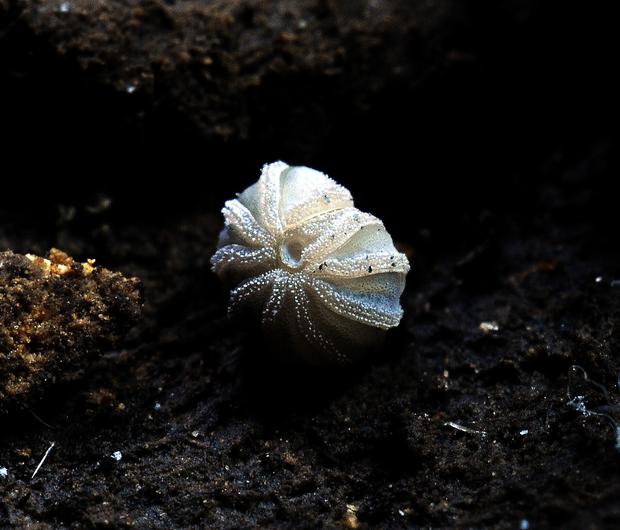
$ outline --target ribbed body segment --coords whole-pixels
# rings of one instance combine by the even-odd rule
[[[392,239],[379,219],[356,209],[349,191],[322,173],[306,167],[291,167],[281,161],[264,166],[259,180],[233,200],[227,201],[222,211],[226,222],[216,252],[211,260],[214,272],[234,285],[230,295],[229,312],[244,308],[254,309],[259,313],[266,335],[312,364],[349,361],[379,341],[386,330],[399,324],[402,314],[399,300],[405,285],[405,277],[410,268],[406,256],[395,249]]]

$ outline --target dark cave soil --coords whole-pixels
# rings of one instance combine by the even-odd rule
[[[142,280],[145,294],[144,318],[118,349],[106,353],[79,377],[53,387],[38,406],[0,417],[0,527],[5,528],[463,528],[617,528],[620,524],[620,459],[615,422],[620,420],[620,267],[614,183],[618,173],[615,93],[607,65],[615,59],[603,35],[613,17],[592,5],[588,11],[553,2],[448,2],[370,1],[230,2],[41,2],[0,0],[0,98],[2,105],[3,192],[0,196],[0,248],[43,255],[52,247]],[[384,348],[363,364],[338,371],[284,367],[268,358],[250,327],[226,319],[226,293],[209,269],[223,202],[255,180],[261,163],[278,158],[323,169],[350,188],[360,207],[381,217],[392,234],[414,257],[404,297],[405,319],[389,336]],[[53,447],[34,479],[33,472],[52,443]]]
[[[526,519],[532,527],[614,527],[619,522],[620,459],[615,430],[606,417],[581,413],[575,398],[582,395],[586,408],[620,419],[619,296],[617,254],[609,253],[587,222],[553,224],[566,198],[560,193],[557,209],[530,219],[487,214],[467,228],[476,231],[475,243],[463,243],[455,253],[429,232],[407,243],[415,249],[414,267],[403,300],[406,318],[381,352],[365,365],[339,371],[287,369],[266,359],[253,337],[225,318],[225,295],[207,264],[221,220],[215,212],[182,212],[164,221],[116,220],[114,203],[105,215],[105,240],[71,222],[49,235],[36,238],[36,227],[2,222],[2,245],[20,249],[23,240],[42,246],[69,239],[85,256],[97,251],[109,264],[142,278],[147,296],[146,317],[121,350],[108,353],[78,380],[55,390],[38,408],[2,419],[0,464],[9,474],[0,480],[2,525],[19,527],[93,527],[182,528],[194,525],[212,527],[405,527],[409,526],[518,528]],[[34,480],[29,477],[51,442],[56,445]],[[498,330],[482,331],[481,322],[496,322]],[[120,462],[110,456],[120,451]]]

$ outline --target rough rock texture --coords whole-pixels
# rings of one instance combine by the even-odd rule
[[[7,32],[7,47],[25,37],[25,33],[43,39],[48,52],[95,80],[99,89],[109,91],[109,97],[125,97],[126,106],[134,100],[136,114],[146,107],[157,116],[168,111],[209,139],[246,138],[260,130],[262,135],[281,134],[284,124],[261,120],[275,111],[279,120],[285,116],[275,108],[279,104],[278,85],[284,90],[294,86],[312,109],[299,108],[297,112],[303,121],[311,120],[315,123],[299,123],[299,127],[316,126],[325,130],[334,118],[338,121],[343,117],[330,115],[330,108],[354,91],[368,103],[383,87],[400,79],[410,83],[412,69],[420,69],[420,64],[409,59],[419,55],[430,68],[430,55],[437,44],[427,34],[450,23],[446,21],[456,13],[456,2],[445,0],[432,4],[410,3],[393,0],[381,2],[341,2],[306,0],[295,2],[252,1],[162,2],[156,0],[111,2],[80,0],[52,2],[35,0],[15,3],[5,10],[14,27]],[[14,63],[23,54],[35,52],[34,62],[45,52],[40,42],[33,41],[25,50],[11,50],[7,60]],[[321,106],[317,96],[332,100],[327,108]],[[307,90],[313,86],[317,93],[310,99]],[[287,128],[297,117],[288,115]],[[352,86],[366,80],[370,86]],[[317,136],[317,131],[308,130],[310,137]]]
[[[356,0],[291,2],[107,2],[95,3],[0,0],[0,82],[2,179],[16,188],[0,192],[0,248],[40,254],[52,245],[145,281],[145,318],[120,351],[103,356],[83,376],[62,386],[30,413],[12,414],[0,426],[0,527],[267,528],[398,528],[427,526],[453,528],[618,528],[620,469],[615,424],[619,419],[620,216],[614,186],[618,173],[616,19],[605,4],[523,0],[437,2]],[[377,215],[414,260],[404,297],[405,319],[373,361],[344,372],[288,371],[265,356],[253,331],[225,320],[226,296],[208,264],[221,226],[219,211],[224,201],[254,181],[263,162],[277,159],[318,167],[352,190],[358,207]],[[56,444],[34,480],[29,478],[52,441]]]
[[[128,279],[118,273],[94,266],[94,262],[78,263],[54,248],[48,259],[27,255],[19,255],[9,251],[0,253],[0,412],[32,405],[56,379],[63,381],[70,378],[92,360],[93,356],[111,347],[138,321],[141,310],[141,296],[139,279]]]

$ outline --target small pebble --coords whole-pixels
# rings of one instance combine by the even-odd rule
[[[0,467],[0,478],[5,479],[8,475],[8,471],[6,467]]]
[[[121,451],[115,451],[111,456],[111,458],[118,462],[122,460],[122,455]]]
[[[480,330],[485,333],[495,332],[499,330],[499,326],[497,322],[493,321],[490,321],[486,322],[481,322],[479,326]]]

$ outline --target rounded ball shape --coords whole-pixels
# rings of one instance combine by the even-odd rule
[[[405,277],[410,268],[406,256],[395,249],[392,239],[379,219],[355,208],[350,192],[322,173],[306,167],[291,167],[280,161],[264,166],[259,180],[234,199],[226,202],[222,211],[226,225],[220,235],[218,249],[211,260],[214,272],[237,287],[230,292],[229,313],[244,307],[259,312],[266,335],[312,364],[327,362],[347,362],[378,343],[386,330],[399,324],[402,314],[399,300],[405,285]]]

